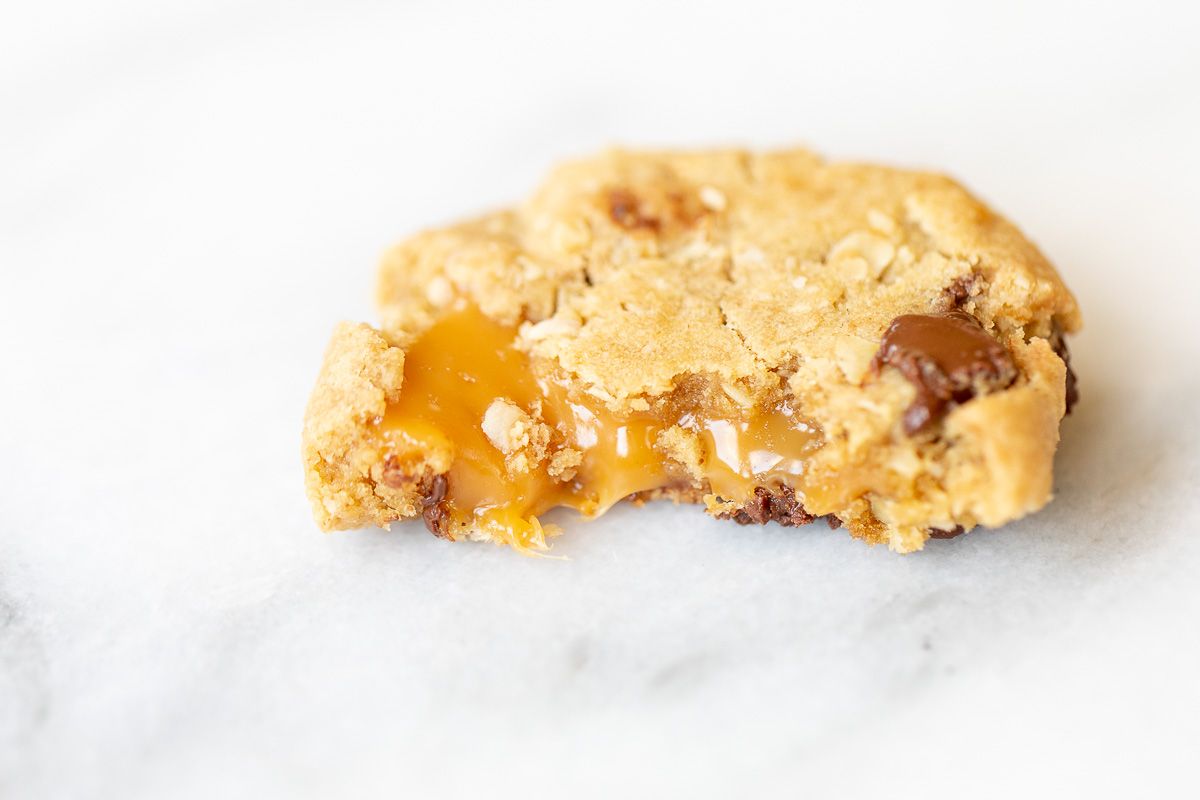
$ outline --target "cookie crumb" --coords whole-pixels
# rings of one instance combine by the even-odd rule
[[[553,479],[561,483],[568,482],[574,478],[578,468],[582,463],[582,452],[572,448],[563,448],[554,452],[550,458],[547,467],[547,474]]]
[[[509,471],[516,474],[525,473],[536,467],[545,459],[550,437],[550,427],[540,422],[507,398],[495,398],[486,410],[481,425],[483,432],[493,446],[504,454]]]

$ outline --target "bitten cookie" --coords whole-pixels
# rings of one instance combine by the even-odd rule
[[[740,152],[614,152],[562,166],[521,206],[415,236],[387,253],[378,278],[379,328],[344,323],[336,330],[306,413],[302,445],[307,487],[319,526],[344,529],[418,517],[439,537],[496,541],[528,552],[544,549],[552,529],[537,520],[550,507],[567,506],[594,517],[618,501],[663,498],[703,504],[708,513],[742,523],[804,524],[822,516],[862,539],[905,553],[980,525],[996,527],[1047,504],[1060,420],[1077,396],[1063,337],[1081,326],[1076,302],[1051,265],[1014,227],[944,176],[864,165],[829,163],[806,151],[755,154]]]

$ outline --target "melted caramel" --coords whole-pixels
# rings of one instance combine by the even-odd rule
[[[615,414],[596,398],[571,388],[562,379],[538,374],[527,355],[513,346],[516,330],[493,321],[468,305],[447,314],[413,343],[406,353],[400,399],[389,407],[380,427],[385,438],[398,452],[444,451],[453,452],[444,504],[455,525],[471,523],[523,551],[544,549],[547,532],[536,517],[560,505],[594,517],[630,494],[671,486],[694,485],[696,480],[655,445],[660,434],[676,424],[697,434],[702,448],[701,471],[710,491],[724,501],[745,502],[757,486],[778,482],[800,487],[807,457],[820,445],[820,434],[784,402],[737,418],[710,418],[698,409],[682,413],[655,411]],[[526,471],[508,469],[504,455],[484,432],[483,418],[496,399],[506,400],[550,426],[550,452],[567,448],[580,452],[582,459],[570,480],[555,480],[542,461]]]

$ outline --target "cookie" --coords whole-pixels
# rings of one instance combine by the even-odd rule
[[[822,517],[859,538],[905,552],[979,526],[998,527],[1048,503],[1060,421],[1076,394],[1063,337],[1081,326],[1076,302],[1051,265],[1016,229],[948,178],[933,174],[827,161],[798,150],[783,152],[613,152],[562,166],[521,206],[415,236],[387,253],[378,280],[379,327],[345,323],[336,329],[306,413],[302,445],[307,488],[320,527],[351,528],[420,517],[438,537],[503,542],[525,552],[543,551],[555,530],[537,520],[548,509],[562,505],[594,517],[619,501],[664,498],[702,505],[709,514],[736,522],[801,525]]]

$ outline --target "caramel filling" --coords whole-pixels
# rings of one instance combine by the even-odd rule
[[[524,551],[545,549],[545,535],[555,532],[542,526],[537,517],[554,507],[570,507],[591,518],[629,495],[669,487],[692,487],[709,491],[708,502],[740,504],[750,499],[756,486],[789,485],[801,493],[807,458],[822,444],[819,431],[781,399],[738,416],[716,416],[682,398],[658,398],[647,404],[650,410],[614,413],[601,401],[546,369],[539,370],[515,344],[516,328],[497,324],[469,305],[449,313],[416,340],[406,353],[401,394],[380,423],[382,435],[393,452],[416,463],[424,452],[453,453],[438,513],[448,521],[449,531],[471,525]],[[698,444],[688,465],[668,455],[666,432],[678,426],[675,438]]]

